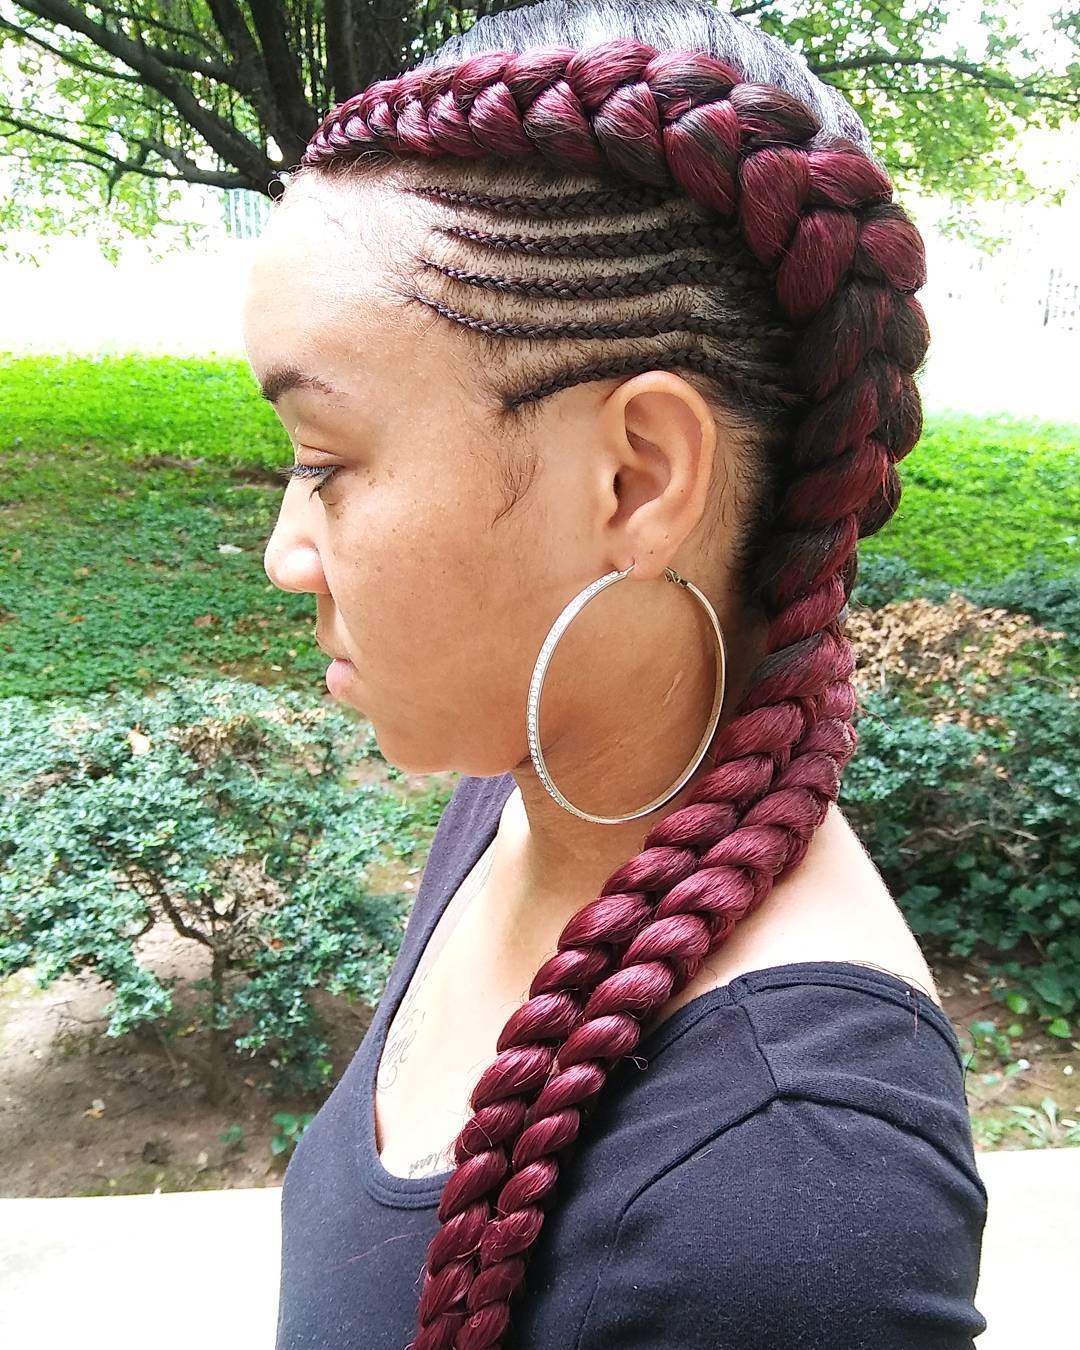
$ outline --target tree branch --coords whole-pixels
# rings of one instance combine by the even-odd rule
[[[238,67],[244,71],[250,85],[252,101],[267,133],[273,137],[286,159],[290,156],[286,148],[293,140],[293,133],[283,115],[273,91],[272,77],[266,62],[249,28],[245,17],[235,0],[208,0],[210,11],[221,36],[235,57]]]
[[[130,82],[141,85],[142,81],[136,75],[121,71],[113,70],[95,65],[57,47],[53,46],[28,29],[19,27],[0,17],[0,27],[15,34],[19,37],[28,40],[72,66],[113,79]]]
[[[286,118],[290,134],[288,143],[280,146],[283,155],[288,162],[294,162],[302,156],[308,140],[317,127],[319,119],[308,101],[300,80],[298,69],[285,37],[285,21],[278,0],[249,0],[249,6],[266,67],[280,107]]]
[[[81,164],[108,173],[108,167],[99,161],[95,161],[76,155],[67,156],[57,155],[50,157],[50,164]],[[40,168],[40,158],[32,153],[15,154],[10,152],[5,152],[5,159],[10,162],[17,163],[25,163],[36,168]],[[7,121],[0,113],[0,121]]]
[[[354,39],[352,7],[350,0],[325,0],[326,59],[330,98],[333,103],[340,103],[358,90],[357,76],[353,58],[353,43]]]
[[[1014,81],[976,64],[942,56],[900,56],[881,51],[862,56],[821,63],[809,62],[814,73],[822,77],[838,72],[893,67],[936,67],[954,70],[967,76],[988,88],[999,89],[1029,97],[1060,101],[1070,106],[1076,106],[1077,98],[1051,90]]]
[[[400,68],[404,51],[400,41],[396,43],[389,37],[383,24],[383,16],[375,6],[367,6],[368,21],[367,32],[375,36],[383,48],[386,64],[378,74],[392,74]],[[369,61],[369,66],[374,64]]]
[[[178,909],[173,903],[166,890],[157,878],[150,874],[144,874],[144,878],[157,898],[176,931],[182,935],[209,948],[213,953],[216,949],[212,939],[186,922]]]
[[[247,69],[254,83],[262,85],[268,73],[257,45],[235,0],[208,0],[209,8],[219,32],[241,66]]]
[[[198,57],[194,55],[145,44],[140,41],[145,50],[167,67],[201,75],[228,85],[239,92],[247,94],[249,90],[238,67],[225,65],[221,62]]]
[[[238,176],[225,174],[215,171],[208,171],[213,181],[208,181],[207,172],[176,148],[168,145],[160,140],[140,137],[139,143],[176,167],[185,181],[220,187],[225,186],[242,186],[237,180]]]
[[[212,57],[218,54],[206,36],[196,31],[177,27],[153,16],[142,14],[137,11],[131,12],[98,3],[92,6],[101,13],[120,19],[124,19],[139,23],[148,28],[154,28],[171,35],[196,42]]]
[[[185,160],[192,168],[181,176],[152,168],[139,161],[126,160],[104,149],[61,132],[26,121],[0,107],[0,123],[73,147],[98,158],[93,166],[104,170],[106,161],[122,172],[138,172],[144,176],[172,182],[183,181],[220,188],[250,188],[250,183],[243,175],[203,169]],[[139,142],[146,149],[155,149],[160,154],[165,147],[158,148],[159,143],[138,137]],[[168,157],[175,163],[178,152],[170,152]],[[96,125],[87,123],[88,128]]]
[[[188,54],[139,43],[152,55],[168,67],[202,75],[226,84],[245,94],[250,92],[243,84],[240,70],[218,62],[207,60]],[[0,17],[0,27],[34,43],[71,66],[110,78],[140,84],[144,82],[138,75],[94,65],[73,53],[52,45],[27,28],[21,28]]]
[[[162,94],[221,157],[246,176],[250,186],[260,185],[273,175],[274,167],[260,149],[215,112],[205,107],[188,87],[176,80],[165,66],[144,47],[123,34],[110,31],[94,21],[82,10],[64,0],[20,0],[21,6],[43,19],[61,24],[88,37],[104,50],[115,56],[141,75],[144,82]]]

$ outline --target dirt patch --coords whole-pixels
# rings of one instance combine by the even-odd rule
[[[0,1196],[61,1196],[278,1185],[286,1155],[273,1155],[271,1138],[280,1131],[271,1118],[277,1113],[299,1114],[317,1109],[321,1098],[314,1095],[273,1096],[266,1060],[231,1056],[228,1099],[218,1107],[207,1104],[203,1083],[206,1048],[198,1031],[167,1038],[153,1029],[119,1038],[104,1035],[109,990],[93,976],[66,977],[40,991],[25,971],[0,984]],[[321,995],[316,1001],[329,1031],[334,1065],[342,1071],[362,1038],[372,1014],[368,1007]],[[164,976],[189,981],[205,976],[203,953],[190,943],[164,932],[154,935],[148,962]],[[183,986],[178,986],[177,1005],[183,1010]]]

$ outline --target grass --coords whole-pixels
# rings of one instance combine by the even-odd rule
[[[73,695],[134,684],[153,684],[177,674],[225,673],[316,688],[323,659],[312,644],[312,601],[272,589],[262,572],[261,553],[275,514],[280,485],[269,471],[290,459],[288,440],[271,408],[260,398],[246,362],[134,355],[93,358],[0,356],[0,640],[0,694]],[[862,557],[902,557],[927,579],[955,584],[998,579],[1022,568],[1036,549],[1050,574],[1077,566],[1080,487],[1076,427],[951,415],[929,419],[922,442],[899,466],[905,490],[899,511],[880,536],[863,542]]]
[[[0,694],[76,695],[123,686],[155,684],[175,674],[222,673],[316,687],[325,658],[313,647],[310,598],[283,594],[270,585],[262,569],[262,549],[275,515],[281,483],[268,470],[290,460],[288,439],[269,406],[259,398],[246,364],[136,357],[118,359],[0,358],[0,452],[5,462],[0,497]]]
[[[74,450],[92,443],[126,460],[155,455],[195,458],[213,463],[271,468],[289,460],[288,440],[271,407],[261,397],[246,361],[145,355],[103,356],[98,358],[58,356],[15,356],[0,353],[0,448],[8,448],[21,438],[21,449],[29,453]]]
[[[919,445],[898,465],[904,491],[898,511],[879,536],[862,544],[863,552],[904,558],[915,571],[934,581],[990,583],[1025,568],[1034,552],[1040,553],[1049,571],[1064,572],[1080,560],[1080,426],[1029,421],[1001,416],[978,418],[956,414],[929,416]]]

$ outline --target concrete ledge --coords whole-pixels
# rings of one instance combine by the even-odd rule
[[[975,1341],[976,1350],[1018,1350],[1038,1346],[1080,1345],[1080,1309],[1077,1302],[1077,1276],[1080,1269],[1080,1147],[979,1153],[975,1159],[988,1191],[988,1213],[976,1306],[987,1320],[987,1331]]]
[[[0,1342],[43,1350],[199,1350],[274,1350],[280,1233],[280,1192],[277,1188],[94,1198],[0,1200]],[[1079,1320],[1075,1289],[1080,1251],[1080,1148],[978,1154],[976,1159],[990,1198],[976,1306],[989,1323],[975,1350],[1020,1350],[1028,1345],[1077,1345]]]
[[[0,1344],[34,1350],[272,1350],[275,1336],[280,1233],[280,1188],[105,1197],[0,1200]]]

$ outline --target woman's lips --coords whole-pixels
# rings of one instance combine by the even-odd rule
[[[325,679],[327,689],[334,698],[341,698],[355,672],[352,663],[346,659],[336,657],[327,668]]]

